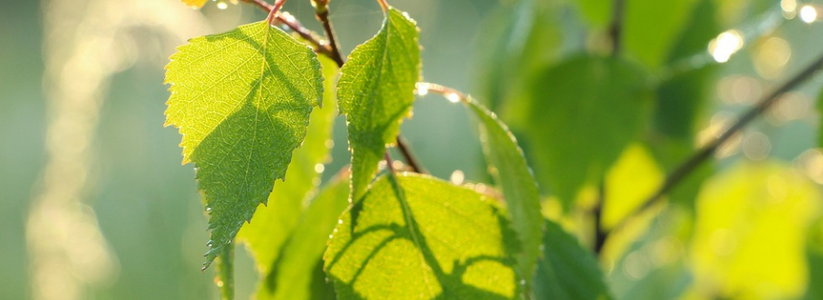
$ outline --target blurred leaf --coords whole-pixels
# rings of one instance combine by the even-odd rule
[[[823,128],[823,122],[819,122],[818,131],[818,139],[817,146],[819,147],[823,147]],[[823,116],[823,90],[821,90],[817,100],[817,109],[819,113]]]
[[[624,33],[623,42],[628,54],[635,57],[647,67],[654,69],[660,67],[667,57],[684,28],[694,5],[699,0],[670,0],[666,1],[650,0],[640,0],[638,1],[626,1],[623,29]]]
[[[522,276],[526,279],[527,283],[531,281],[541,242],[543,218],[541,212],[539,191],[535,180],[513,134],[508,129],[496,116],[471,98],[467,104],[479,119],[481,126],[481,135],[480,139],[483,144],[489,166],[494,169],[493,174],[496,182],[500,184],[506,202],[512,225],[520,240],[522,253],[516,256]]]
[[[807,282],[805,251],[806,232],[812,221],[820,217],[822,198],[816,186],[793,169],[775,162],[737,164],[706,182],[700,193],[697,205],[697,218],[691,248],[691,264],[695,274],[695,283],[698,291],[709,292],[703,297],[733,297],[739,299],[791,299],[801,296]]]
[[[266,200],[272,190],[275,179],[283,179],[294,149],[300,145],[305,135],[312,107],[320,103],[323,88],[320,66],[315,53],[308,47],[265,21],[246,25],[225,33],[191,39],[189,44],[180,47],[167,66],[166,83],[171,83],[166,125],[177,126],[182,136],[184,163],[193,161],[197,169],[199,188],[203,190],[210,223],[211,237],[204,267],[208,265],[234,237],[244,222],[250,220],[258,205]]]
[[[182,2],[191,7],[195,8],[199,8],[203,7],[208,0],[181,0]]]
[[[806,256],[809,269],[809,278],[805,298],[808,300],[823,299],[823,219],[818,219],[810,229],[806,240],[807,244],[806,249]]]
[[[577,5],[583,18],[594,27],[601,27],[606,25],[610,21],[612,14],[612,6],[613,0],[576,0]],[[631,0],[626,2],[632,2]]]
[[[502,7],[493,13],[480,31],[485,33],[477,37],[481,40],[477,48],[478,81],[481,98],[492,111],[500,112],[504,102],[520,103],[523,101],[512,101],[520,95],[525,86],[524,82],[538,67],[545,66],[557,56],[561,39],[560,33],[558,29],[560,16],[556,11],[555,4],[551,1],[522,0],[517,2],[513,5]]]
[[[337,90],[341,112],[347,116],[349,141],[352,153],[352,199],[359,199],[365,192],[385,152],[386,144],[393,143],[399,131],[400,121],[409,113],[414,97],[415,84],[420,77],[420,64],[418,38],[418,31],[414,21],[398,10],[390,8],[380,31],[370,40],[355,48],[342,68]]]
[[[532,153],[539,171],[538,178],[544,178],[568,209],[579,189],[586,183],[602,178],[604,172],[618,157],[625,147],[642,129],[646,118],[648,99],[644,86],[646,77],[642,71],[630,64],[617,59],[588,56],[578,56],[544,71],[531,82],[529,99],[531,107],[528,119]]]
[[[321,257],[325,249],[329,236],[338,223],[338,218],[348,205],[349,187],[348,173],[325,187],[313,200],[311,204],[302,216],[300,222],[282,248],[278,249],[282,254],[277,259],[270,273],[264,276],[263,284],[257,294],[257,300],[273,299],[296,300],[326,299],[322,295],[333,295],[333,287],[325,282],[325,276],[320,275],[321,285],[317,286],[315,273],[316,269],[322,267]]]
[[[334,93],[334,84],[338,69],[335,62],[324,56],[319,56],[322,67],[322,71],[325,79],[323,99],[324,107],[314,110],[310,117],[310,121],[305,139],[301,147],[295,150],[286,175],[289,180],[281,183],[270,194],[266,205],[261,204],[256,212],[252,222],[243,226],[237,235],[238,242],[245,242],[255,259],[259,273],[263,276],[270,273],[271,268],[277,259],[281,249],[297,224],[306,203],[307,198],[316,191],[316,184],[320,179],[321,174],[315,171],[315,166],[326,162],[330,159],[329,150],[326,145],[327,140],[331,138],[333,123],[337,108],[337,103]]]
[[[604,229],[611,229],[621,221],[629,217],[629,214],[643,204],[662,183],[665,175],[660,169],[647,149],[637,144],[629,145],[618,160],[606,174],[606,194],[603,206],[602,224]]]
[[[517,244],[507,222],[489,198],[474,191],[423,175],[407,174],[379,177],[365,196],[353,205],[362,207],[356,227],[352,229],[352,217],[350,211],[344,213],[324,256],[326,273],[334,280],[339,299],[384,299],[388,298],[441,299],[519,299],[518,284],[520,280],[514,270],[515,261],[512,256]]]
[[[546,229],[543,239],[544,248],[543,257],[538,263],[534,281],[535,299],[540,300],[547,299],[603,300],[612,299],[603,280],[603,275],[594,256],[588,250],[581,247],[575,237],[567,233],[558,225],[546,219],[545,224]]]
[[[711,63],[696,66],[691,60],[693,56],[705,53],[706,46],[721,30],[716,18],[716,8],[712,0],[701,0],[693,10],[689,21],[669,55],[667,60],[673,76],[663,81],[657,92],[657,107],[655,111],[655,129],[666,136],[678,139],[693,141],[697,120],[704,107],[711,92],[711,88],[716,77],[718,65]]]

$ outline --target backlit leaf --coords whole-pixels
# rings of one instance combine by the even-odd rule
[[[519,268],[523,277],[529,282],[534,271],[535,263],[539,255],[539,249],[541,242],[543,218],[541,212],[539,191],[535,180],[519,146],[515,138],[504,124],[498,120],[496,116],[471,98],[467,104],[479,119],[481,126],[481,141],[484,147],[489,167],[494,168],[493,176],[502,188],[503,193],[512,222],[512,226],[519,238],[522,252],[517,256]]]
[[[801,175],[794,169],[776,162],[738,164],[706,181],[698,197],[695,228],[690,251],[692,256],[690,260],[697,288],[705,293],[704,297],[747,299],[795,299],[803,294],[807,280],[807,267],[805,257],[807,232],[812,222],[821,216],[821,196],[817,186]]]
[[[628,143],[636,137],[643,127],[647,112],[648,94],[645,89],[645,73],[628,63],[618,59],[589,56],[580,56],[568,60],[544,71],[531,82],[529,99],[531,109],[528,118],[528,135],[531,141],[531,152],[539,171],[538,178],[542,178],[568,208],[583,184],[600,181],[604,173],[618,157]]]
[[[263,277],[263,284],[258,292],[256,299],[302,300],[333,299],[333,286],[327,282],[324,273],[316,274],[315,270],[322,269],[322,254],[326,248],[329,235],[338,224],[338,217],[348,207],[349,186],[347,171],[345,175],[330,183],[313,199],[309,207],[303,214],[299,223],[282,248],[278,249],[281,254],[273,265],[271,272]],[[331,294],[332,297],[323,297]]]
[[[663,64],[688,20],[693,7],[698,0],[670,0],[664,1],[648,0],[626,1],[623,27],[624,31],[623,41],[627,54],[636,58],[646,66],[652,68],[657,68]]]
[[[606,300],[612,298],[603,280],[603,275],[594,256],[587,250],[580,246],[576,238],[566,232],[557,224],[546,220],[546,231],[543,237],[544,248],[542,257],[538,264],[534,280],[535,299],[539,300],[562,299],[589,300]]]
[[[328,276],[334,280],[338,299],[519,299],[519,279],[514,269],[513,247],[517,245],[505,219],[487,197],[472,190],[455,186],[440,180],[421,175],[409,175],[384,176],[377,179],[367,194],[353,205],[361,207],[358,220],[353,229],[351,211],[344,213],[324,256],[325,266]]]
[[[420,66],[418,36],[418,31],[414,21],[398,10],[390,7],[380,31],[370,40],[354,49],[342,69],[337,89],[341,113],[345,114],[348,122],[348,133],[352,156],[352,191],[353,199],[357,199],[364,194],[385,152],[386,144],[393,143],[399,131],[400,121],[409,113],[414,97],[414,87],[420,76]]]
[[[322,64],[323,74],[326,79],[324,83],[324,107],[313,110],[303,145],[295,150],[286,175],[289,180],[278,184],[269,196],[266,204],[259,205],[252,222],[243,226],[237,235],[238,242],[245,242],[253,255],[257,264],[257,269],[263,277],[269,274],[272,266],[277,259],[281,248],[291,234],[305,208],[307,198],[316,191],[316,184],[319,180],[321,174],[315,170],[316,165],[326,163],[329,159],[329,150],[326,145],[327,140],[331,138],[333,121],[336,114],[336,101],[333,87],[338,69],[336,64],[329,58],[322,56],[318,58]]]
[[[195,162],[199,187],[203,191],[211,230],[210,250],[206,254],[206,267],[234,237],[244,222],[250,220],[258,205],[265,202],[273,187],[275,179],[283,179],[294,149],[300,145],[305,135],[312,107],[319,105],[322,95],[322,76],[316,54],[307,46],[266,22],[258,22],[242,26],[226,33],[195,38],[177,50],[167,67],[166,82],[171,84],[166,124],[178,127],[182,135],[183,163]]]

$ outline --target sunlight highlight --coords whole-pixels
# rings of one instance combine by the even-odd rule
[[[727,62],[730,58],[730,57],[744,46],[744,40],[742,34],[736,30],[729,30],[720,34],[709,43],[708,50],[716,62],[722,63]]]
[[[818,16],[818,14],[816,8],[810,5],[804,5],[800,10],[799,14],[802,21],[806,23],[811,23],[816,21]]]

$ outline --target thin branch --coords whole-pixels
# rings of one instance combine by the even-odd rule
[[[341,54],[339,50],[339,46],[335,36],[332,24],[330,19],[328,10],[324,7],[322,10],[318,9],[316,15],[317,19],[322,23],[326,37],[328,41],[328,45],[330,49],[330,58],[334,60],[340,68],[344,63],[344,61]]]
[[[612,57],[616,57],[620,54],[621,50],[623,19],[625,3],[625,0],[614,0],[613,3],[612,14],[612,18],[609,31],[609,35],[611,39],[612,47]]]
[[[386,168],[388,169],[391,174],[395,174],[396,172],[393,165],[393,160],[392,160],[389,152],[388,149],[387,149],[384,154],[384,159],[386,163]]]
[[[331,48],[326,45],[318,39],[311,31],[306,28],[290,14],[284,11],[281,11],[275,15],[275,22],[286,25],[288,27],[302,38],[310,43],[317,53],[325,55],[328,57],[332,58],[331,52]],[[273,5],[269,4],[263,0],[240,0],[244,2],[252,4],[258,7],[268,13],[270,13],[274,7]]]
[[[693,171],[705,161],[711,157],[723,144],[740,131],[748,124],[763,113],[781,99],[784,99],[781,96],[812,77],[816,71],[823,67],[823,54],[799,73],[759,101],[757,105],[753,107],[741,117],[719,137],[703,147],[691,157],[676,168],[673,172],[669,174],[661,187],[638,208],[628,215],[631,216],[638,215],[639,213],[648,209],[660,200],[664,195],[681,182]],[[623,226],[628,218],[626,218],[619,223],[615,228],[616,229]]]
[[[409,145],[407,140],[400,135],[398,135],[396,139],[396,144],[401,153],[406,160],[407,164],[414,172],[424,174],[428,173],[426,169],[422,167],[422,166],[416,158],[412,153]]]
[[[598,191],[600,198],[593,210],[594,224],[595,229],[594,246],[594,253],[599,254],[601,253],[606,240],[608,236],[608,232],[604,230],[602,225],[603,217],[603,205],[606,199],[606,187],[605,180],[601,180]]]

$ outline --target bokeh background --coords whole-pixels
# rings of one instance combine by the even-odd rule
[[[206,221],[194,180],[193,165],[181,165],[180,137],[175,128],[163,128],[167,87],[163,85],[164,67],[175,48],[194,36],[225,31],[244,23],[264,19],[265,13],[249,5],[226,5],[224,10],[211,2],[201,10],[192,10],[176,0],[81,0],[5,1],[0,2],[0,299],[217,299],[212,270],[199,272],[207,242]],[[735,1],[728,5],[721,25],[746,31],[763,26],[738,54],[722,66],[702,127],[714,132],[769,88],[802,66],[823,50],[823,25],[787,15],[780,1]],[[478,69],[472,62],[482,56],[490,17],[509,1],[483,0],[389,1],[412,16],[420,26],[424,80],[479,93]],[[816,77],[734,143],[718,155],[720,169],[738,160],[778,159],[787,162],[800,162],[800,168],[819,185],[823,182],[823,154],[815,148],[819,116],[814,109],[814,96],[823,82],[823,76]],[[414,117],[403,124],[403,133],[424,165],[436,176],[447,179],[459,173],[468,181],[488,182],[475,128],[462,107],[428,95],[415,103]],[[382,12],[374,0],[333,0],[330,11],[344,54],[372,36],[382,23]],[[237,299],[248,299],[257,280],[252,261],[244,251],[237,251]],[[332,163],[325,168],[327,178],[348,162],[344,121],[338,117]],[[291,0],[284,7],[310,29],[320,30],[308,0]],[[617,283],[645,278],[650,268],[628,263],[627,269],[605,268],[611,281]],[[592,45],[592,37],[568,35],[562,53],[569,54]],[[570,9],[561,13],[566,32],[585,32],[583,23]],[[632,291],[616,288],[616,295],[626,298]],[[694,53],[722,61],[708,52]]]

